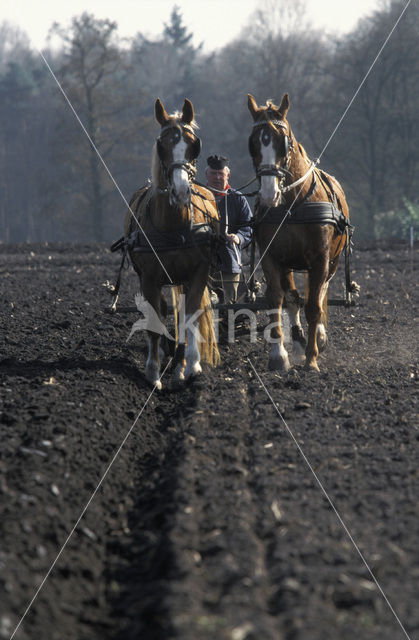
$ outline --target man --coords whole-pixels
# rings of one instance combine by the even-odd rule
[[[217,253],[217,268],[219,272],[217,281],[222,287],[225,303],[236,302],[241,269],[241,250],[250,243],[252,231],[249,222],[252,216],[250,207],[245,197],[239,192],[231,188],[229,184],[230,171],[227,158],[217,155],[210,155],[207,160],[206,177],[208,186],[214,193],[220,217],[220,237],[221,241]]]

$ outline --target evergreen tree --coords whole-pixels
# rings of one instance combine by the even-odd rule
[[[170,23],[164,25],[163,36],[177,49],[193,49],[191,42],[193,34],[187,32],[187,27],[182,24],[183,18],[179,5],[175,5],[172,10],[170,18]]]

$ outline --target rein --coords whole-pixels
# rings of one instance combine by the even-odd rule
[[[316,161],[312,163],[307,172],[300,178],[290,185],[287,186],[282,189],[282,193],[286,193],[303,183],[307,178],[314,170],[319,161],[318,158]]]
[[[237,189],[234,190],[240,193],[228,193],[229,197],[240,197],[238,196],[252,197],[256,196],[259,192],[258,190],[248,193],[242,193],[241,190],[245,188],[257,180],[257,177],[253,177],[253,178],[243,185]],[[214,188],[210,188],[205,184],[196,180],[193,180],[193,184],[203,187],[208,190],[211,191],[226,195],[228,191],[218,190]],[[206,198],[202,194],[201,195],[202,198]],[[193,191],[191,193],[199,193]]]

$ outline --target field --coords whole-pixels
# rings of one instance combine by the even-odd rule
[[[14,637],[18,640],[329,640],[392,640],[419,637],[419,426],[417,416],[417,343],[418,285],[412,257],[404,245],[359,247],[353,255],[353,277],[362,287],[356,308],[329,308],[329,345],[319,361],[321,374],[308,374],[299,365],[283,375],[267,371],[267,348],[260,335],[254,344],[244,331],[232,345],[221,345],[222,363],[179,391],[163,378],[164,391],[152,395],[144,377],[144,337],[138,333],[125,344],[135,316],[103,314],[111,299],[102,283],[115,278],[119,259],[102,245],[0,245],[2,339],[0,351],[0,439],[0,639],[9,638],[51,567],[56,562]],[[132,304],[138,283],[132,270],[124,274],[121,304]],[[342,295],[342,271],[335,276],[332,295]],[[72,530],[103,477],[102,482],[71,537]]]

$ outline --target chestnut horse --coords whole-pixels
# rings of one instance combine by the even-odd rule
[[[202,371],[200,360],[206,361],[213,366],[219,363],[219,354],[214,333],[212,312],[207,284],[215,238],[218,232],[218,214],[214,198],[211,192],[199,186],[192,187],[192,179],[196,172],[195,164],[201,148],[201,142],[195,133],[197,126],[194,120],[194,110],[191,102],[185,98],[182,112],[168,115],[161,101],[157,99],[155,105],[155,118],[162,127],[152,152],[152,181],[150,186],[136,192],[130,202],[130,211],[126,213],[125,235],[132,263],[139,276],[143,297],[152,306],[158,317],[158,322],[163,322],[167,314],[167,304],[162,293],[163,285],[173,285],[177,298],[184,291],[184,321],[175,356],[174,378],[177,382],[198,374]],[[146,376],[150,383],[161,389],[160,379],[159,342],[162,331],[147,330],[148,342],[148,355],[146,367]]]
[[[248,93],[248,107],[254,121],[252,132],[249,139],[249,149],[260,185],[255,211],[256,227],[255,232],[260,252],[262,266],[267,284],[267,300],[277,312],[271,332],[271,346],[269,360],[269,369],[289,370],[290,364],[283,337],[280,320],[282,303],[285,298],[290,320],[294,354],[305,360],[305,369],[318,371],[317,359],[319,351],[325,348],[327,340],[324,320],[327,308],[327,291],[329,283],[338,267],[338,257],[346,243],[346,229],[349,224],[349,211],[343,190],[336,179],[316,167],[309,159],[304,149],[294,136],[287,118],[290,103],[288,94],[284,95],[279,107],[268,101],[265,106],[258,106],[253,96]],[[308,290],[304,308],[308,327],[307,342],[300,321],[300,298],[294,282],[293,270],[308,271]]]

